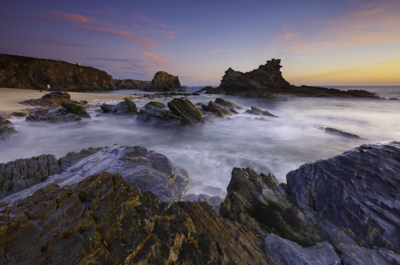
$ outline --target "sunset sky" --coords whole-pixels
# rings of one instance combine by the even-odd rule
[[[0,53],[64,60],[72,63],[81,62],[85,65],[105,70],[115,78],[127,79],[151,80],[157,71],[162,70],[179,77],[183,85],[218,85],[224,73],[229,67],[242,72],[250,71],[272,58],[282,58],[282,72],[285,79],[294,85],[400,85],[400,0],[313,0],[299,1],[295,0],[227,1],[154,0],[140,1],[91,1],[87,0],[75,1],[10,1],[6,0],[1,2],[0,17]]]

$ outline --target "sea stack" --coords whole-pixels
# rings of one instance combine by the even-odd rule
[[[178,76],[174,76],[168,73],[163,71],[160,71],[155,74],[150,87],[145,90],[150,91],[155,91],[159,92],[164,91],[171,91],[182,88],[181,84],[179,80]]]

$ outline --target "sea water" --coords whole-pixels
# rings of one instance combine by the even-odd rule
[[[114,144],[135,146],[139,145],[166,155],[174,165],[183,166],[189,173],[191,180],[189,193],[200,193],[203,187],[210,186],[220,188],[225,191],[231,177],[231,172],[234,167],[252,167],[259,173],[273,173],[280,182],[286,182],[286,174],[304,164],[320,159],[331,157],[363,144],[381,143],[400,139],[400,100],[387,100],[395,97],[400,98],[400,87],[336,87],[343,90],[354,89],[364,89],[375,93],[386,99],[354,98],[318,98],[314,97],[300,98],[293,97],[274,99],[254,98],[220,95],[205,95],[185,97],[195,103],[207,104],[219,97],[247,108],[253,106],[277,115],[279,118],[267,117],[263,120],[255,119],[260,117],[242,112],[231,117],[217,119],[204,125],[191,127],[162,127],[138,122],[135,116],[117,115],[104,115],[97,117],[95,108],[88,112],[93,117],[77,123],[61,124],[35,123],[25,122],[25,118],[13,118],[12,121],[19,133],[10,139],[0,142],[0,163],[45,154],[53,154],[60,157],[71,151],[79,151],[84,148],[112,146]],[[346,138],[342,136],[325,133],[326,126],[359,135],[360,139]],[[110,93],[125,94],[150,94],[133,90],[111,91]],[[134,100],[140,109],[150,100]],[[195,93],[200,87],[191,87],[190,91]],[[156,99],[166,104],[170,99]],[[107,101],[114,104],[119,101]]]

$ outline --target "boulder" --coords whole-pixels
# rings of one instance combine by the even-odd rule
[[[29,57],[4,54],[0,54],[0,87],[27,89],[46,90],[47,84],[50,84],[52,90],[86,91],[89,90],[107,90],[114,89],[114,83],[111,75],[109,75],[104,71],[89,67],[68,63],[64,61],[56,60],[41,59]]]
[[[0,125],[0,140],[5,140],[12,136],[13,135],[17,133],[17,131],[12,127],[3,126],[2,128]]]
[[[64,102],[60,105],[63,107],[70,113],[76,114],[77,115],[83,118],[91,118],[90,116],[83,107],[76,104],[71,103],[67,102]]]
[[[26,100],[22,102],[19,104],[33,106],[49,107],[53,107],[53,108],[61,106],[61,103],[66,102],[74,103],[73,102],[69,94],[65,92],[53,92],[43,95],[41,99],[34,99]]]
[[[101,109],[106,113],[121,114],[135,114],[137,109],[136,104],[130,100],[129,99],[125,99],[125,100],[121,102],[116,105],[110,105],[103,103],[105,104],[101,105]]]
[[[160,91],[158,92],[167,91],[173,91],[182,87],[178,77],[176,76],[171,75],[166,72],[162,71],[158,71],[155,75],[151,82],[151,86],[147,88],[144,89],[147,91]]]
[[[176,98],[174,99],[168,103],[168,106],[172,113],[182,118],[182,125],[189,125],[202,124],[206,123],[201,112],[191,101],[187,99],[182,99]]]
[[[152,102],[148,103],[141,109],[140,110],[137,115],[137,119],[140,121],[163,125],[172,125],[176,126],[181,125],[182,118],[174,114],[170,111],[161,106],[165,105],[161,103],[156,104],[156,103],[152,101]]]
[[[340,130],[333,128],[327,127],[326,129],[325,127],[325,132],[331,134],[342,136],[348,138],[362,139],[357,135],[353,134]]]
[[[207,107],[208,111],[209,110],[215,115],[220,117],[229,116],[233,114],[234,113],[226,109],[218,104],[214,102],[210,101]]]
[[[273,117],[277,118],[278,116],[275,115],[270,113],[271,112],[266,111],[262,111],[262,110],[257,108],[253,106],[252,105],[251,110],[246,110],[246,113],[257,115],[261,115],[266,116]]]
[[[221,106],[226,107],[229,109],[237,109],[239,110],[244,109],[242,106],[235,104],[229,101],[225,100],[221,98],[216,98],[214,102]]]
[[[300,207],[304,209],[312,209],[344,231],[356,241],[360,246],[385,248],[400,253],[400,239],[398,231],[400,230],[400,204],[399,197],[400,183],[399,179],[400,165],[400,141],[379,145],[363,145],[332,158],[326,159],[303,165],[298,169],[290,172],[287,176],[288,191],[295,197]]]
[[[365,248],[358,246],[353,245],[339,244],[337,248],[341,255],[342,264],[345,265],[361,264],[366,265],[376,265],[374,264],[391,265],[400,264],[400,255],[392,251],[382,248],[377,248],[371,249]]]
[[[78,122],[76,121],[80,121],[82,119],[81,117],[77,115],[60,108],[49,108],[45,109],[38,109],[28,114],[27,118],[26,116],[26,121],[33,122],[41,122],[43,121],[51,123]]]

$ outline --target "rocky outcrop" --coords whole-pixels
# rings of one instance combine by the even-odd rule
[[[101,109],[102,109],[104,113],[121,114],[135,114],[137,109],[136,104],[130,100],[129,99],[125,99],[125,100],[115,105],[113,105],[105,104],[101,105]]]
[[[210,101],[207,106],[207,110],[211,111],[214,115],[221,117],[229,116],[233,114],[233,112],[226,109],[218,104],[214,102]]]
[[[114,80],[115,88],[118,89],[139,89],[144,90],[150,87],[151,85],[151,81],[144,81],[129,79],[125,79],[123,80]]]
[[[182,99],[176,98],[171,101],[168,104],[169,109],[173,112],[172,113],[182,118],[182,125],[191,125],[202,124],[206,123],[201,112],[191,101],[187,99]]]
[[[13,123],[6,119],[0,116],[0,140],[5,140],[7,139],[14,134],[18,132],[13,128]]]
[[[158,92],[167,91],[174,91],[174,90],[182,88],[181,84],[178,77],[176,76],[171,75],[166,72],[162,71],[158,71],[155,75],[152,81],[151,82],[151,86],[145,89],[145,90],[150,91],[160,91]]]
[[[280,69],[282,67],[280,64],[280,59],[274,59],[267,61],[266,65],[260,65],[259,68],[254,70],[250,72],[244,73],[234,70],[230,68],[226,71],[221,81],[220,88],[221,88],[227,91],[229,90],[234,91],[241,91],[258,90],[267,89],[271,90],[278,89],[291,89],[291,85],[283,78]]]
[[[90,116],[83,107],[76,104],[71,103],[67,102],[64,102],[60,105],[63,107],[70,113],[76,114],[77,115],[83,118],[91,118]]]
[[[27,118],[26,116],[26,121],[31,122],[43,122],[41,121],[52,123],[61,123],[76,122],[81,120],[82,118],[79,116],[75,114],[71,113],[66,110],[59,108],[48,108],[46,109],[38,109],[28,114]]]
[[[61,106],[61,103],[66,102],[74,103],[73,102],[69,94],[65,92],[52,92],[42,96],[42,98],[38,99],[34,99],[26,100],[22,102],[19,104],[33,106],[49,107],[53,107],[53,108]]]
[[[79,152],[70,152],[65,155],[65,156],[60,158],[58,162],[60,167],[61,171],[65,171],[70,167],[77,163],[83,159],[88,157],[106,148],[102,147],[93,148],[91,147],[87,149],[83,149]]]
[[[153,102],[151,102],[147,104],[141,109],[140,110],[137,115],[137,119],[140,121],[147,122],[160,125],[171,125],[176,126],[181,125],[181,121],[182,121],[181,117],[174,114],[170,111],[161,106],[165,105],[161,103],[156,104]]]
[[[242,106],[235,104],[229,101],[225,100],[221,98],[216,98],[214,102],[219,105],[225,107],[229,109],[237,109],[239,110],[244,109]]]
[[[333,128],[327,127],[326,129],[325,127],[325,132],[331,134],[342,136],[347,138],[360,139],[362,138],[357,135],[353,134],[340,130]]]
[[[261,115],[266,116],[273,117],[277,118],[278,116],[275,115],[270,113],[271,112],[266,111],[262,111],[262,110],[257,108],[253,106],[252,105],[251,110],[246,110],[246,113],[257,115]]]
[[[332,158],[303,165],[298,169],[290,172],[287,176],[288,191],[294,195],[301,208],[312,209],[334,224],[356,241],[362,246],[371,248],[376,247],[386,248],[400,253],[400,238],[398,232],[400,228],[400,204],[399,197],[400,183],[399,179],[400,165],[400,142],[394,142],[384,145],[364,145]]]
[[[114,83],[111,75],[109,75],[104,71],[89,67],[77,65],[61,61],[34,58],[14,55],[0,54],[0,87],[15,88],[45,90],[47,85],[50,84],[52,90],[80,91],[95,90],[101,90],[114,89]]]

